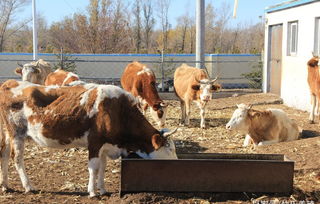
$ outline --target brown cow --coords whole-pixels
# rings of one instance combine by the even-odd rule
[[[280,109],[267,109],[263,111],[255,110],[250,106],[243,104],[239,104],[234,112],[231,119],[226,125],[226,129],[231,130],[235,130],[240,132],[246,134],[243,146],[248,146],[252,140],[255,146],[260,145],[272,144],[279,142],[297,140],[300,134],[298,126],[294,121],[290,119],[284,111]]]
[[[316,105],[319,104],[320,98],[320,76],[318,62],[319,64],[319,58],[318,56],[314,56],[308,61],[307,66],[308,64],[308,76],[307,80],[309,85],[311,97],[311,103],[312,105],[309,117],[309,121],[310,123],[314,123],[314,114]]]
[[[67,71],[60,69],[58,69],[53,72],[52,72],[47,76],[44,84],[45,86],[54,85],[63,86],[68,85],[71,83],[75,81],[79,81],[79,76],[71,72],[67,72]]]
[[[88,191],[91,197],[96,195],[95,184],[97,178],[97,187],[102,195],[106,192],[104,185],[104,176],[106,164],[106,157],[117,160],[121,155],[126,156],[130,153],[135,153],[146,159],[176,159],[175,147],[173,142],[168,136],[174,132],[158,131],[148,122],[137,107],[136,100],[131,94],[118,87],[110,85],[84,84],[84,85],[59,87],[55,86],[42,86],[25,81],[7,80],[0,88],[0,134],[0,152],[1,174],[0,184],[3,190],[8,189],[8,159],[11,152],[17,170],[26,193],[33,189],[25,170],[23,159],[25,137],[29,136],[37,143],[42,146],[63,149],[75,147],[84,147],[89,149],[89,160],[88,165],[89,175]]]
[[[167,108],[167,104],[160,98],[156,89],[156,79],[155,75],[152,70],[146,67],[147,66],[138,62],[133,62],[128,64],[123,73],[121,77],[121,84],[124,89],[128,91],[136,97],[137,97],[144,114],[149,105],[150,107],[151,115],[160,127],[164,127],[165,123]]]
[[[205,107],[208,101],[210,101],[212,97],[212,92],[220,89],[220,85],[214,84],[217,78],[211,81],[207,75],[204,70],[188,66],[187,64],[183,64],[177,68],[174,74],[174,86],[176,95],[179,97],[180,101],[182,114],[181,117],[181,124],[189,126],[190,121],[189,117],[190,113],[190,105],[192,101],[195,101],[200,109],[201,122],[200,127],[205,129],[205,118],[204,120],[205,112]]]

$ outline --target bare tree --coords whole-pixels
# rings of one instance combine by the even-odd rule
[[[143,7],[143,20],[144,18],[143,24],[144,40],[147,54],[148,53],[149,53],[151,41],[151,36],[152,32],[155,22],[155,20],[153,16],[153,8],[151,0],[144,0]]]
[[[4,43],[7,37],[10,36],[22,28],[25,24],[25,23],[18,25],[15,29],[11,29],[9,33],[8,34],[8,30],[9,26],[12,26],[12,24],[14,16],[19,10],[21,8],[27,4],[30,3],[30,0],[1,0],[0,3],[0,48],[0,52],[2,52],[4,48]]]
[[[135,0],[133,8],[133,14],[134,18],[133,27],[133,32],[135,44],[135,49],[137,53],[140,53],[142,39],[141,36],[141,26],[142,28],[141,21],[141,1],[139,0]]]
[[[165,50],[167,50],[168,42],[168,32],[170,28],[170,26],[168,16],[169,7],[170,7],[171,0],[159,0],[158,3],[158,15],[160,19],[161,23],[162,31],[162,48]]]

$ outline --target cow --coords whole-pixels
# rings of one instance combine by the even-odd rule
[[[80,80],[78,75],[77,75],[72,72],[68,72],[64,70],[60,69],[58,69],[53,72],[52,72],[47,76],[44,84],[45,86],[54,85],[63,86],[68,85],[73,82],[78,81]]]
[[[47,62],[42,59],[37,60],[39,61],[28,63],[23,65],[19,64],[19,66],[22,66],[15,69],[15,73],[20,76],[21,76],[23,81],[28,81],[32,83],[38,84],[42,84],[42,86],[45,82],[46,78],[51,71],[51,67],[50,63]]]
[[[3,190],[8,189],[8,156],[12,156],[23,186],[26,192],[34,190],[24,168],[23,158],[25,138],[29,136],[38,144],[46,147],[66,149],[76,147],[87,147],[89,154],[88,168],[89,174],[88,192],[90,197],[96,196],[95,187],[95,181],[101,194],[107,193],[104,184],[104,176],[106,164],[106,157],[114,159],[134,153],[145,159],[177,159],[174,142],[169,136],[176,130],[170,132],[166,129],[159,131],[150,124],[138,109],[136,99],[129,93],[118,87],[111,85],[86,84],[82,85],[61,87],[55,86],[42,86],[25,81],[7,80],[0,88],[0,133],[1,185]]]
[[[121,84],[124,89],[134,95],[138,100],[144,115],[148,107],[150,107],[151,116],[161,128],[165,125],[165,123],[168,103],[167,105],[159,96],[156,87],[156,79],[155,75],[152,70],[145,65],[136,61],[127,65],[121,77]]]
[[[180,101],[181,111],[182,112],[181,117],[181,125],[185,125],[188,126],[190,122],[189,116],[190,114],[190,106],[192,101],[195,101],[200,109],[200,114],[201,120],[200,127],[205,129],[205,108],[207,103],[211,100],[213,92],[218,90],[221,88],[220,85],[213,83],[218,79],[210,80],[205,71],[201,69],[188,66],[187,64],[183,64],[177,68],[174,74],[174,89],[176,94]]]
[[[309,121],[310,123],[314,123],[315,108],[317,111],[318,112],[320,97],[320,76],[318,62],[319,64],[319,57],[314,55],[307,63],[308,69],[308,73],[307,80],[309,85],[311,98],[311,109],[309,117]],[[314,107],[318,106],[317,107],[317,108]]]
[[[295,122],[289,118],[283,110],[279,109],[267,109],[263,111],[252,109],[252,105],[238,104],[237,107],[228,123],[226,125],[226,129],[231,130],[235,130],[240,132],[246,134],[246,136],[243,145],[244,147],[248,146],[252,141],[255,147],[257,146],[264,145],[287,141],[290,141],[298,139],[300,134],[299,128]]]

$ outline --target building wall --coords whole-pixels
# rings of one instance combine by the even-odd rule
[[[282,58],[282,68],[281,91],[281,97],[286,105],[303,110],[310,110],[310,98],[309,89],[307,81],[307,62],[312,56],[312,52],[314,48],[314,39],[315,17],[320,17],[320,1],[303,5],[269,13],[266,14],[265,41],[265,51],[267,53],[269,44],[269,26],[279,24],[283,24]],[[288,22],[292,22],[293,21],[298,21],[298,41],[297,56],[288,56],[287,51]],[[268,70],[267,66],[268,58],[268,54],[265,53],[264,68],[264,78],[263,89],[266,93],[269,84],[268,79]]]

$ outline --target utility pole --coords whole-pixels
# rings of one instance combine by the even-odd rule
[[[38,47],[37,30],[37,24],[36,7],[36,0],[32,0],[32,6],[33,22],[33,60],[36,61],[38,57]]]
[[[196,0],[196,67],[199,68],[204,68],[204,59],[205,61],[204,50],[205,30],[205,0]]]

